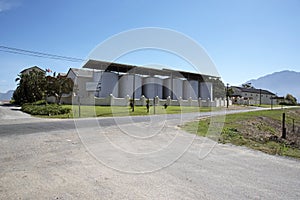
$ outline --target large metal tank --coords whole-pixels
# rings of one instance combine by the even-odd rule
[[[183,99],[189,99],[190,97],[194,100],[198,99],[198,81],[194,80],[184,80],[183,85]]]
[[[93,81],[95,82],[99,82],[100,79],[103,72],[104,71],[97,71],[95,72],[94,70],[93,75]]]
[[[116,73],[110,72],[100,72],[100,74],[96,73],[95,80],[96,81],[98,81],[98,86],[100,90],[97,93],[96,91],[96,96],[99,97],[103,98],[108,97],[111,93],[114,97],[118,97],[118,76]]]
[[[213,100],[213,86],[211,82],[201,82],[200,85],[200,98],[203,99],[208,99]]]
[[[142,77],[138,75],[128,74],[124,74],[126,75],[121,76],[119,80],[119,97],[122,98],[126,97],[128,94],[132,99],[133,95],[133,87],[135,87],[134,92],[135,90],[135,98],[140,98],[142,94]],[[132,83],[136,82],[135,83],[135,84]]]
[[[176,100],[181,97],[183,97],[183,80],[181,79],[174,78],[173,81],[173,88],[171,82],[172,84],[171,78],[166,78],[168,79],[164,79],[164,96],[165,100],[169,95],[172,99],[172,93],[173,95],[173,99]]]
[[[94,85],[93,87],[95,88],[93,88],[95,92],[94,93],[95,96],[98,97],[99,97],[99,85],[100,87],[99,82],[102,75],[103,71],[99,71],[95,72],[94,70],[93,75],[93,79]]]
[[[161,99],[163,98],[163,80],[157,77],[147,77],[143,79],[143,95],[147,98],[151,98],[151,99],[157,96]]]

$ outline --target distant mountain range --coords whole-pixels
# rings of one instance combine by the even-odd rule
[[[14,90],[10,90],[5,93],[0,93],[0,101],[9,100],[11,100],[11,98],[13,94]]]
[[[246,82],[246,83],[250,83],[253,87],[262,89],[266,89],[278,95],[279,96],[286,96],[286,94],[291,94],[295,97],[296,97],[298,102],[300,102],[300,72],[285,70],[283,71],[277,72],[261,77],[257,79],[253,79]]]

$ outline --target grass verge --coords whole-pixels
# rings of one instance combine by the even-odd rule
[[[204,107],[198,108],[200,107],[180,106],[168,106],[166,110],[163,106],[150,107],[149,114],[145,106],[135,106],[134,113],[129,106],[87,106],[83,105],[85,106],[80,106],[80,118],[93,117],[101,117],[124,116],[135,116],[142,115],[165,114],[178,114],[182,113],[203,112],[209,112],[212,108],[208,107]],[[62,108],[69,109],[71,112],[62,114],[46,116],[41,114],[40,117],[55,118],[79,118],[79,105],[62,105]],[[214,110],[217,108],[213,108]]]
[[[221,143],[229,143],[240,146],[244,146],[270,154],[277,155],[294,157],[300,159],[300,109],[284,109],[287,117],[286,126],[288,131],[286,140],[281,138],[281,118],[283,110],[272,110],[256,111],[244,113],[240,113],[227,115],[222,132],[218,137],[212,137],[207,135],[210,122],[209,118],[187,123],[182,128],[188,132],[197,134],[200,136],[205,136]],[[299,123],[294,124],[294,133],[292,129],[293,120]]]

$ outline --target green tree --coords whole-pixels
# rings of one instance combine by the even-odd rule
[[[21,105],[25,103],[30,103],[35,102],[44,98],[45,94],[46,81],[44,72],[35,70],[33,68],[33,70],[28,72],[28,73],[19,74],[15,81],[19,83],[13,95],[13,99],[14,99],[16,103]]]
[[[58,75],[59,76],[48,76],[46,77],[47,81],[47,85],[46,90],[47,96],[54,96],[56,99],[56,103],[60,103],[62,95],[64,94],[68,94],[73,91],[73,87],[74,85],[72,79],[71,79],[67,77]]]
[[[297,105],[297,100],[293,95],[289,94],[287,94],[285,98],[285,100],[287,100],[289,104],[293,105]]]
[[[246,83],[241,85],[243,86],[241,87],[246,88],[254,88],[251,83]]]
[[[41,100],[46,99],[47,96],[54,96],[56,99],[56,103],[60,103],[61,98],[63,94],[69,94],[73,89],[73,81],[69,78],[60,75],[56,76],[48,76],[46,77],[44,71],[38,71],[33,69],[33,70],[26,73],[19,74],[15,81],[19,83],[13,95],[13,99],[15,100],[15,103],[21,105],[25,103],[32,103]]]
[[[210,79],[208,78],[204,78],[204,81],[207,82],[211,82],[213,85],[213,97],[216,98],[224,98],[226,95],[226,88],[223,82],[218,78],[214,78]]]
[[[228,90],[226,88],[226,95],[230,97],[233,97],[231,96],[235,93],[234,92],[233,88],[229,87]]]

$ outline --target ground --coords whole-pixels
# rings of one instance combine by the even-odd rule
[[[282,133],[282,125],[280,120],[275,120],[271,118],[265,117],[261,116],[263,117],[257,117],[247,121],[242,121],[238,123],[244,128],[240,128],[239,130],[245,138],[252,138],[255,140],[271,140],[279,142],[283,142],[286,144],[300,149],[300,134],[299,121],[294,127],[294,131],[292,131],[292,125],[287,125],[288,129],[288,135],[286,139],[281,139]],[[287,114],[294,113],[300,114],[300,110],[291,110],[287,112]]]
[[[221,133],[216,135],[212,134],[208,134],[209,125],[216,126],[216,123],[211,122],[210,118],[203,118],[184,124],[183,129],[189,132],[203,136],[209,137],[211,139],[220,143],[231,143],[235,145],[240,145],[244,146],[267,153],[276,155],[287,156],[300,159],[300,107],[287,107],[281,108],[279,107],[273,110],[269,109],[252,110],[256,112],[252,112],[228,114],[222,124],[223,126]],[[285,123],[286,131],[286,138],[282,138],[282,116],[284,112],[286,117]]]
[[[218,144],[210,140],[187,133],[179,129],[177,125],[200,116],[214,115],[218,113],[187,114],[167,116],[163,115],[150,118],[146,116],[130,118],[126,117],[70,120],[33,118],[10,107],[0,107],[0,199],[273,199],[300,199],[300,161],[269,155],[242,147],[224,144]],[[163,153],[153,154],[148,153],[158,149],[164,149]],[[157,131],[156,135],[149,135],[151,129]],[[117,144],[118,149],[110,144]]]

